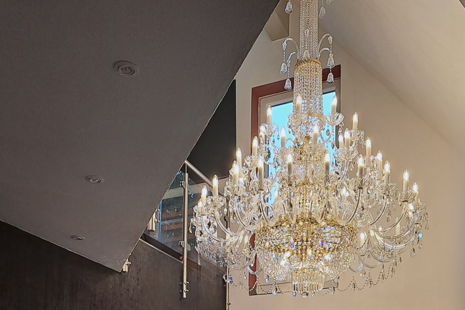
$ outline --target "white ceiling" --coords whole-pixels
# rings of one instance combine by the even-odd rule
[[[0,13],[0,122],[0,220],[15,226],[116,270],[120,270],[129,255],[176,173],[193,147],[274,8],[279,0],[214,0],[133,1],[115,0],[20,1],[8,0],[2,2]],[[113,62],[127,60],[136,63],[140,69],[139,76],[121,77],[113,70]],[[98,175],[106,180],[101,184],[89,184],[84,177],[88,175]],[[72,234],[86,237],[83,241],[72,240]]]
[[[409,107],[461,153],[465,154],[465,145],[462,141],[465,133],[465,9],[458,0],[413,0],[407,1],[337,0],[327,6],[327,16],[320,21],[328,31],[332,34],[339,45],[380,80]]]

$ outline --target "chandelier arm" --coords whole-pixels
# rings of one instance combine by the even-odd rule
[[[217,224],[221,229],[222,230],[227,234],[232,236],[236,236],[239,234],[233,232],[224,226],[221,220],[220,216],[220,212],[218,208],[217,207],[216,213],[214,210],[214,216]]]
[[[250,274],[257,276],[259,276],[259,274],[264,270],[262,269],[261,268],[256,271],[253,271],[250,267],[250,266],[253,262],[252,261],[254,257],[252,257],[252,258],[249,262],[249,264],[245,267]],[[255,253],[254,256],[256,255]]]
[[[246,230],[253,231],[247,227],[251,226],[250,225],[246,225],[243,220],[237,209],[234,209],[234,213],[235,213],[239,221],[243,226]]]
[[[397,221],[396,221],[390,226],[386,228],[381,230],[380,233],[384,233],[383,234],[393,229],[396,225],[400,223],[405,216],[406,214],[406,208],[403,207],[403,210],[401,215]]]
[[[382,217],[384,214],[387,208],[388,203],[386,199],[384,199],[384,204],[383,209],[374,221],[369,224],[368,227],[370,227],[377,223]]]
[[[246,256],[246,262],[244,264],[240,265],[232,265],[228,266],[232,269],[241,270],[247,269],[250,273],[250,269],[249,267],[253,260],[255,256],[255,252],[251,258],[247,258]]]
[[[295,54],[297,60],[297,52],[293,52],[288,56],[287,63],[290,64],[292,56],[294,56]]]
[[[323,35],[319,42],[318,47],[318,49],[320,49],[323,42],[325,38],[329,37],[330,35],[330,33],[325,33],[327,34]]]
[[[292,42],[294,45],[296,49],[296,51],[298,55],[297,54],[297,59],[299,59],[298,54],[299,56],[300,51],[299,47],[295,40],[291,38],[286,38],[284,42],[283,43],[283,50],[286,50],[287,46],[288,41],[289,42]]]
[[[264,218],[264,219],[266,223],[266,224],[270,226],[271,222],[270,221],[266,215],[263,206],[262,208],[262,204],[259,204],[258,206],[263,218]],[[263,195],[262,192],[261,195]],[[262,199],[264,198],[262,197],[261,197]]]
[[[354,270],[352,267],[352,266],[349,265],[349,269],[353,272],[355,273],[356,272],[362,271],[360,270],[362,269],[364,265],[361,260],[360,258],[360,254],[358,253],[356,253],[359,260],[359,267],[358,265],[357,269]]]
[[[361,264],[365,267],[367,267],[371,269],[374,269],[380,265],[381,264],[372,265],[365,261],[364,256],[358,253],[357,254],[358,258],[359,257]],[[369,255],[376,261],[380,263],[384,263],[383,261],[379,261],[375,256],[371,255],[371,252]]]
[[[400,253],[402,253],[415,239],[415,237],[413,236],[405,242],[401,243],[403,244],[398,244],[394,245],[384,242],[385,241],[383,240],[388,238],[384,238],[376,234],[375,235],[376,239],[380,242],[384,244],[390,251],[394,250],[394,251],[400,247],[402,251],[397,251]]]
[[[360,202],[361,194],[361,189],[359,189],[358,197],[357,200],[357,204],[355,210],[350,218],[344,225],[345,226],[347,226],[352,221],[356,214],[358,210]]]
[[[400,235],[388,236],[379,236],[384,238],[382,239],[394,240],[405,237],[412,232],[412,228],[413,230],[416,224],[417,225],[416,221],[412,221],[412,225],[406,227],[408,228],[405,233],[399,236]]]
[[[217,239],[217,237],[214,237],[209,230],[205,225],[205,223],[206,222],[202,221],[202,225],[204,233],[206,233],[208,237],[212,239],[217,242],[220,242],[221,244],[222,240],[221,239]]]
[[[324,48],[319,51],[319,53],[318,60],[320,58],[322,53],[325,51],[331,52],[329,51],[331,50],[327,47]]]

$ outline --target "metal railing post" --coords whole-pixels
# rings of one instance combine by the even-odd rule
[[[187,252],[188,248],[187,243],[188,237],[188,194],[189,196],[188,189],[189,180],[188,175],[188,169],[187,165],[184,165],[184,202],[183,225],[183,278],[182,287],[183,299],[187,298],[187,293],[188,291],[187,286],[189,282],[187,280]]]

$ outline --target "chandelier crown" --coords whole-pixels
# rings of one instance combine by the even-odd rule
[[[419,197],[418,185],[409,186],[409,173],[404,171],[402,189],[390,181],[390,163],[384,160],[381,151],[372,156],[372,141],[358,127],[358,114],[353,114],[352,129],[344,128],[343,115],[337,112],[337,97],[333,98],[330,115],[323,115],[321,54],[328,51],[328,66],[330,70],[335,66],[331,35],[327,34],[318,41],[318,16],[326,15],[324,7],[319,8],[318,0],[300,0],[300,46],[291,38],[284,40],[281,73],[289,75],[284,88],[292,89],[290,78],[292,56],[297,58],[294,73],[293,110],[288,119],[288,128],[293,137],[292,146],[287,146],[286,131],[272,123],[272,110],[267,110],[267,122],[260,126],[260,135],[253,139],[251,155],[242,158],[242,152],[239,148],[222,196],[218,196],[218,179],[214,177],[211,197],[204,191],[191,223],[196,235],[199,253],[243,274],[236,283],[230,273],[224,277],[229,284],[245,286],[240,279],[248,273],[258,275],[262,273],[267,281],[272,278],[276,281],[268,292],[276,293],[281,282],[290,283],[293,294],[306,297],[325,288],[332,292],[339,288],[340,275],[349,270],[366,279],[364,286],[373,285],[393,274],[402,261],[400,255],[411,246],[411,256],[415,256],[415,246],[422,248],[423,227],[429,228],[426,207]],[[371,275],[377,267],[381,269],[376,282]],[[354,277],[347,287],[358,288]],[[331,71],[326,82],[333,83],[334,77]],[[291,13],[293,9],[289,1],[285,11]],[[295,51],[286,54],[289,42]],[[321,48],[325,38],[330,46]],[[359,154],[359,148],[365,148],[365,154]],[[258,282],[253,286],[256,290],[261,287]],[[392,221],[393,213],[398,213],[396,219]]]

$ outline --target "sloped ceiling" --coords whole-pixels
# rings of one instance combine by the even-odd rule
[[[327,6],[327,16],[320,21],[328,31],[332,33],[336,41],[359,62],[376,76],[407,105],[461,153],[465,154],[465,145],[462,141],[465,128],[463,118],[465,114],[465,34],[465,10],[459,0],[428,1],[418,0],[404,1],[338,0]]]
[[[180,166],[194,145],[278,1],[274,0],[223,0],[135,1],[114,0],[26,1],[4,0],[0,12],[0,62],[2,70],[0,77],[0,220],[15,226],[116,270],[120,270]],[[118,60],[128,60],[138,65],[140,73],[133,77],[120,77],[111,66]],[[86,182],[86,175],[96,175],[105,179],[100,185]],[[84,236],[86,240],[78,241],[70,239],[72,235]]]

